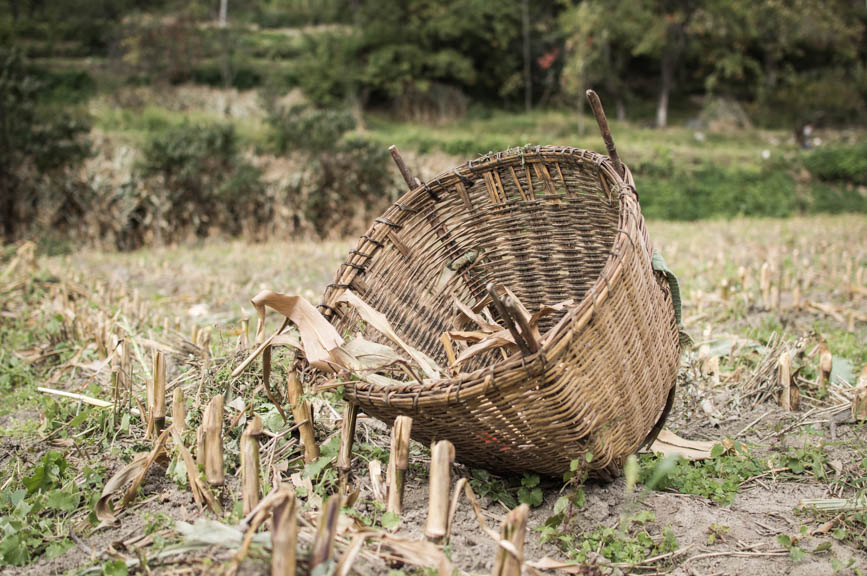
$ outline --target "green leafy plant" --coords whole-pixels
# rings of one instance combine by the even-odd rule
[[[0,492],[0,564],[13,565],[24,565],[43,555],[52,557],[60,554],[73,544],[70,540],[53,536],[59,532],[58,528],[84,505],[93,506],[98,492],[89,493],[87,489],[102,482],[102,477],[98,472],[88,468],[83,469],[83,481],[79,486],[72,478],[78,473],[71,470],[67,461],[59,452],[49,450],[29,474],[21,479],[21,489],[7,490]]]
[[[827,456],[821,446],[816,446],[806,443],[798,448],[788,448],[785,452],[775,454],[773,459],[776,467],[787,468],[795,475],[809,474],[822,481],[827,480],[826,467],[828,464]]]
[[[150,221],[154,232],[168,237],[190,233],[203,237],[216,230],[235,235],[242,231],[243,224],[261,222],[269,217],[269,206],[259,170],[242,158],[239,148],[237,135],[232,123],[185,123],[151,134],[145,145],[139,171],[149,185],[130,189],[130,206],[127,216],[130,220],[124,227],[124,248],[133,248],[143,241],[141,225],[145,221]]]
[[[540,534],[540,540],[543,544],[552,540],[559,536],[562,532],[564,528],[568,526],[573,514],[574,510],[583,508],[586,502],[586,496],[583,488],[579,487],[567,495],[560,496],[555,502],[552,515],[548,517],[543,525],[538,528]]]
[[[726,538],[730,530],[730,526],[713,523],[708,527],[707,532],[708,536],[707,541],[708,546],[712,546],[719,541],[725,541]]]
[[[0,133],[0,220],[4,237],[7,241],[14,240],[33,225],[41,222],[43,228],[51,232],[52,226],[68,228],[73,223],[73,218],[83,213],[79,196],[82,192],[80,180],[75,177],[72,170],[80,165],[90,152],[89,143],[85,136],[89,129],[89,120],[82,114],[73,115],[74,108],[56,109],[45,102],[50,95],[48,87],[39,73],[33,69],[19,48],[8,48],[4,40],[0,53],[0,116],[3,128]]]
[[[800,541],[798,537],[793,537],[786,534],[779,534],[777,537],[777,541],[781,546],[789,551],[792,561],[796,563],[802,561],[808,553],[799,546]]]
[[[565,553],[570,559],[580,562],[590,561],[597,551],[610,562],[637,564],[652,556],[674,552],[679,548],[673,530],[667,526],[655,536],[651,534],[651,525],[655,520],[655,514],[647,509],[625,518],[616,527],[602,526],[576,536],[569,534],[561,534],[558,538]]]
[[[337,473],[330,465],[336,458],[339,451],[340,441],[339,435],[334,435],[330,440],[320,446],[320,456],[315,461],[305,465],[303,471],[304,476],[310,478],[313,482],[314,492],[325,498],[329,494],[336,483],[337,479]]]
[[[540,486],[540,479],[538,475],[534,474],[525,474],[521,480],[521,486],[518,490],[517,495],[519,502],[526,504],[531,507],[537,507],[541,505],[544,499],[543,492]]]
[[[663,490],[667,489],[686,494],[696,494],[726,505],[731,503],[741,484],[749,478],[765,472],[766,468],[761,461],[751,456],[742,448],[733,453],[725,454],[712,459],[695,462],[679,459],[661,459],[655,456],[641,456],[641,467],[639,481],[651,489]]]
[[[519,504],[514,496],[508,490],[505,482],[500,478],[482,469],[473,469],[471,472],[471,477],[469,481],[471,487],[476,494],[481,497],[486,497],[500,502],[508,508],[513,508]]]

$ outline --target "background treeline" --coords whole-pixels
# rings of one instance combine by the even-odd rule
[[[530,142],[582,143],[590,124],[582,118],[583,90],[595,87],[617,120],[621,146],[635,146],[629,159],[639,177],[645,211],[653,217],[682,218],[743,214],[783,215],[803,211],[865,210],[865,150],[862,127],[867,119],[867,4],[846,0],[791,0],[748,2],[737,0],[540,0],[219,0],[180,2],[173,0],[7,0],[0,21],[0,188],[4,237],[10,240],[43,228],[87,239],[104,238],[122,248],[219,232],[252,236],[301,231],[325,235],[352,232],[400,190],[387,166],[382,145],[396,141],[424,156],[437,151],[461,157]],[[135,151],[119,177],[106,174],[113,159],[94,171],[94,157],[110,157],[125,147]],[[816,150],[800,153],[806,125],[834,135]],[[191,103],[190,86],[206,88],[205,103]]]

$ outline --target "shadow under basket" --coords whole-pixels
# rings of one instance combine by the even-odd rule
[[[578,458],[595,476],[616,473],[624,458],[655,437],[671,405],[681,352],[671,292],[663,275],[652,270],[652,248],[630,172],[624,164],[622,177],[607,156],[571,147],[531,147],[485,155],[423,183],[404,175],[413,188],[393,204],[358,241],[326,290],[320,310],[342,334],[361,326],[355,311],[336,302],[347,287],[387,317],[402,338],[443,365],[449,365],[440,335],[455,328],[456,300],[473,307],[485,298],[489,282],[509,288],[530,312],[573,298],[575,305],[541,320],[536,351],[505,354],[496,349],[470,359],[455,376],[432,382],[385,386],[362,382],[347,382],[343,398],[390,425],[398,414],[413,417],[412,438],[425,444],[444,439],[453,442],[458,462],[488,470],[563,474]],[[364,337],[384,343],[381,334],[365,327]]]

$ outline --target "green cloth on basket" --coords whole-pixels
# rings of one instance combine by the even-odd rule
[[[681,349],[693,347],[693,339],[686,332],[682,323],[682,306],[679,282],[676,276],[668,267],[661,253],[654,248],[651,262],[653,270],[662,273],[668,282],[671,294],[679,336]]]

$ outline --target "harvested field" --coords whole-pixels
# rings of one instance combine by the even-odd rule
[[[499,477],[461,463],[452,469],[451,486],[464,477],[478,499],[478,513],[464,496],[458,502],[445,555],[424,540],[431,455],[428,447],[411,444],[402,515],[399,519],[378,502],[368,469],[370,460],[388,460],[390,437],[385,425],[369,418],[359,418],[352,468],[361,493],[336,522],[333,555],[316,573],[423,573],[446,559],[461,573],[491,573],[498,547],[479,521],[496,531],[508,511],[523,502],[530,506],[524,550],[525,574],[546,573],[555,565],[573,574],[861,574],[867,569],[867,421],[851,419],[858,381],[867,382],[867,217],[853,215],[689,223],[649,222],[652,239],[681,280],[684,324],[696,343],[683,360],[676,402],[667,426],[683,438],[720,444],[698,463],[643,454],[628,465],[625,475],[609,483],[525,476]],[[339,482],[336,466],[342,403],[336,390],[305,396],[313,411],[320,458],[306,467],[295,418],[283,395],[291,353],[275,348],[269,386],[264,386],[260,364],[235,379],[230,375],[254,346],[256,314],[248,300],[266,287],[316,302],[353,242],[247,244],[213,240],[197,246],[150,249],[124,254],[90,251],[36,258],[25,248],[7,248],[0,263],[0,391],[7,397],[0,410],[0,549],[6,574],[100,574],[271,573],[270,537],[257,534],[243,559],[237,555],[243,530],[241,435],[254,414],[262,419],[260,482],[269,493],[282,480],[296,485],[300,524],[299,564],[307,568],[315,528]],[[152,350],[164,354],[169,417],[174,390],[184,390],[187,449],[196,447],[195,431],[212,396],[226,397],[222,430],[226,479],[209,490],[221,513],[205,495],[197,505],[189,471],[171,435],[127,502],[108,519],[99,503],[106,482],[140,453],[148,453],[159,440],[146,431],[147,383],[153,373]],[[123,356],[121,383],[112,377],[111,356]],[[780,379],[780,356],[790,358],[790,378]],[[278,327],[277,318],[269,316],[266,334]]]

